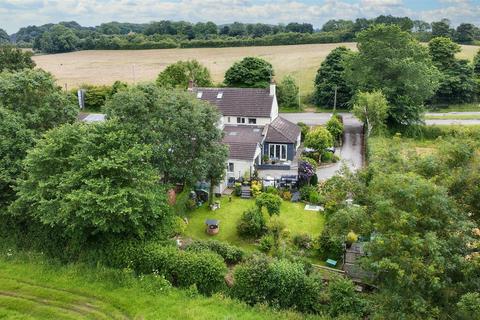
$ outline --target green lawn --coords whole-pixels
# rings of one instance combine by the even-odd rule
[[[236,230],[237,222],[246,209],[255,205],[253,199],[244,199],[233,197],[230,203],[228,197],[222,197],[220,200],[221,204],[221,208],[215,211],[210,211],[206,205],[188,214],[189,223],[186,231],[186,235],[196,239],[215,239],[236,245],[248,250],[254,249],[255,245],[238,237]],[[320,235],[324,225],[324,214],[317,212],[304,210],[305,204],[283,201],[281,207],[281,212],[279,218],[284,223],[292,236],[299,233],[307,233],[314,237]],[[220,230],[219,234],[212,236],[206,234],[204,221],[208,218],[220,220]]]
[[[427,112],[457,112],[480,111],[480,104],[478,103],[466,103],[464,104],[454,104],[443,107],[438,107],[431,106],[427,108]]]
[[[466,114],[468,115],[462,114],[449,114],[447,115],[433,115],[435,116],[429,115],[425,115],[425,119],[428,120],[436,120],[438,119],[443,120],[441,119],[448,120],[476,120],[480,119],[480,114],[476,115]]]
[[[49,320],[58,319],[76,320],[81,319],[198,319],[317,319],[320,317],[309,317],[291,312],[276,312],[263,307],[253,308],[220,295],[206,297],[181,290],[156,286],[154,278],[138,278],[126,271],[84,266],[74,264],[66,265],[52,264],[41,257],[7,257],[0,251],[0,319],[22,320],[43,319]]]

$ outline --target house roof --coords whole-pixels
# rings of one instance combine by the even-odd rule
[[[266,142],[289,143],[294,143],[297,141],[300,134],[300,128],[295,124],[281,117],[277,117],[273,122],[268,125],[268,129],[267,134],[265,140]]]
[[[253,126],[224,126],[224,134],[223,142],[229,147],[229,159],[246,160],[253,161],[257,150],[258,144],[262,142],[263,136],[263,129],[259,127]]]
[[[196,97],[202,100],[207,101],[218,107],[219,110],[223,116],[261,117],[270,117],[273,103],[274,96],[271,96],[269,89],[249,88],[210,88],[194,87],[192,90]]]

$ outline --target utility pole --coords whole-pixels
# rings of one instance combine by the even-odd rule
[[[339,88],[335,85],[334,101],[333,115],[334,114],[336,113],[337,95],[337,89]]]
[[[132,67],[133,77],[133,81],[135,85],[136,83],[136,79],[135,68],[135,64],[134,63]]]

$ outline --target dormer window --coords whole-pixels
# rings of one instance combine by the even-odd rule
[[[201,92],[197,92],[197,98],[200,98],[198,99],[202,98],[203,92],[199,91]]]
[[[218,92],[217,97],[217,99],[222,99],[223,95],[223,92]]]

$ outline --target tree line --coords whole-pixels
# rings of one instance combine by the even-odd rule
[[[0,42],[12,42],[21,47],[30,47],[48,53],[68,52],[78,50],[104,49],[108,50],[125,49],[151,49],[174,48],[215,47],[256,46],[346,42],[355,40],[358,33],[374,25],[381,24],[398,25],[402,30],[410,32],[419,40],[426,41],[439,36],[447,37],[458,43],[472,44],[480,40],[480,28],[470,23],[462,23],[457,28],[453,28],[449,20],[445,19],[430,23],[419,20],[413,20],[407,17],[398,17],[382,15],[372,19],[360,18],[354,20],[329,20],[319,29],[315,29],[312,24],[294,22],[276,25],[260,23],[247,23],[235,22],[230,24],[218,25],[210,21],[194,23],[183,21],[174,21],[164,20],[141,24],[131,23],[109,22],[93,27],[84,27],[74,21],[24,27],[10,37],[1,29],[0,34]]]

